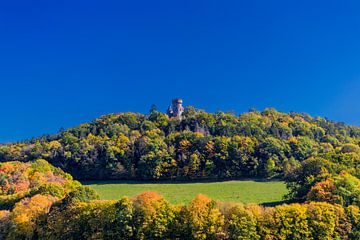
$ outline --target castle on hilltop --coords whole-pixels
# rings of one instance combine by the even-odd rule
[[[184,111],[184,107],[182,106],[183,100],[179,98],[176,98],[172,100],[172,105],[170,105],[167,111],[168,116],[170,117],[174,117],[180,119],[182,119],[182,115]]]

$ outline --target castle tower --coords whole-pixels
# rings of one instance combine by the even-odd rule
[[[184,107],[182,106],[183,102],[183,100],[179,98],[176,98],[172,100],[172,105],[168,107],[167,113],[169,117],[175,117],[181,119],[184,111]]]

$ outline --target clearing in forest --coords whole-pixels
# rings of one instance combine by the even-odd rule
[[[157,192],[164,196],[168,201],[174,204],[185,204],[192,200],[197,194],[203,194],[217,201],[265,204],[275,204],[282,201],[284,196],[287,192],[287,190],[284,182],[280,181],[245,180],[244,180],[240,181],[205,182],[177,183],[150,183],[130,181],[93,181],[83,182],[83,184],[87,185],[95,190],[100,195],[101,199],[112,200],[117,200],[124,196],[133,197],[145,191],[152,191]]]

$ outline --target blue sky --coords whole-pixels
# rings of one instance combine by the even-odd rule
[[[173,97],[183,97],[185,104],[213,112],[218,110],[242,112],[254,107],[261,110],[267,107],[274,107],[281,111],[292,111],[307,112],[315,116],[325,116],[331,119],[360,126],[360,3],[356,1],[243,1],[88,1],[0,1],[0,81],[1,85],[0,142],[18,141],[47,133],[55,133],[62,127],[67,128],[108,113],[130,111],[146,113],[152,104],[156,104],[159,110],[165,110]]]

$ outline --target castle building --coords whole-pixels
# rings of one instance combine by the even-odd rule
[[[182,106],[183,100],[179,98],[176,98],[172,100],[172,105],[168,107],[167,113],[169,117],[173,117],[181,119],[184,111],[184,107]]]

